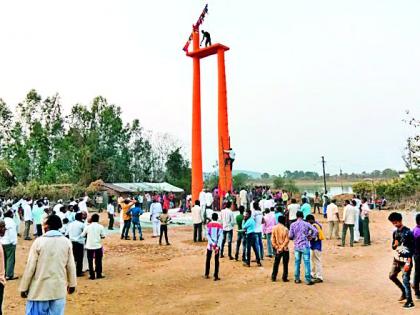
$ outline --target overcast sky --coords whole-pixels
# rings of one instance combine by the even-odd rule
[[[420,117],[420,1],[416,0],[317,0],[252,0],[155,0],[71,0],[14,0],[0,2],[0,96],[12,107],[22,100],[30,89],[34,88],[44,97],[59,92],[66,111],[75,103],[87,104],[97,95],[105,96],[109,101],[122,107],[125,121],[138,117],[146,130],[171,133],[185,144],[186,151],[190,154],[191,131],[192,62],[181,50],[206,2],[211,10],[202,28],[211,32],[213,42],[220,42],[232,48],[226,54],[230,130],[232,146],[237,153],[236,168],[278,174],[287,169],[321,170],[320,156],[326,155],[328,173],[337,173],[341,167],[346,172],[391,168],[403,169],[401,154],[409,129],[402,121],[406,109]],[[204,169],[209,171],[217,158],[217,89],[216,57],[202,61],[202,96]]]

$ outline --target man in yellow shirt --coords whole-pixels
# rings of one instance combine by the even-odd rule
[[[131,215],[128,213],[131,208],[135,203],[136,201],[132,199],[127,198],[121,205],[122,212],[124,224],[121,235],[121,239],[129,240],[129,237],[128,235],[131,224]]]

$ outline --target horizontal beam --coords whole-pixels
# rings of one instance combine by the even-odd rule
[[[201,59],[207,57],[211,55],[217,54],[219,50],[228,51],[230,48],[221,44],[217,43],[215,44],[208,47],[202,48],[201,48],[195,51],[188,52],[187,55],[188,56],[193,58],[197,58]]]

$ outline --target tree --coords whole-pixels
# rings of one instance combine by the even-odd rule
[[[295,193],[299,192],[299,190],[294,181],[294,180],[289,179],[288,181],[287,179],[284,185],[284,188],[285,190],[290,192]]]
[[[263,173],[261,176],[262,179],[269,179],[270,177],[271,176],[267,173]]]
[[[363,196],[367,196],[367,195],[372,193],[373,189],[372,183],[364,181],[363,182],[359,182],[352,185],[352,189],[355,193],[360,195]]]
[[[274,188],[279,189],[283,188],[285,184],[285,180],[279,175],[280,176],[275,177],[274,181],[273,179]]]
[[[414,129],[413,136],[408,137],[404,155],[402,157],[406,165],[407,169],[420,168],[420,134],[418,128],[420,129],[420,120],[414,118],[410,116],[410,112],[406,111],[407,118],[403,121],[405,122]]]
[[[240,173],[234,176],[233,177],[233,184],[234,188],[238,190],[240,189],[248,183],[246,182],[250,179],[249,175],[248,175],[244,173]]]
[[[191,170],[188,161],[184,159],[180,152],[181,148],[178,147],[168,154],[167,160],[165,164],[166,169],[165,176],[165,181],[166,181],[178,187],[182,188],[186,191],[190,191],[191,187]]]

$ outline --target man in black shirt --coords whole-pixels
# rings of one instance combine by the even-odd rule
[[[412,298],[410,283],[410,276],[413,265],[412,258],[414,250],[414,239],[412,231],[407,227],[402,224],[402,214],[394,212],[389,215],[388,220],[397,228],[393,233],[393,238],[392,249],[395,250],[393,263],[389,278],[399,287],[402,292],[402,296],[400,297],[399,301],[407,300],[403,307],[407,309],[415,307]],[[403,285],[398,278],[398,274],[402,271]]]
[[[200,47],[202,43],[205,39],[205,47],[211,46],[211,37],[209,32],[202,30],[202,33],[203,37],[200,43]]]

